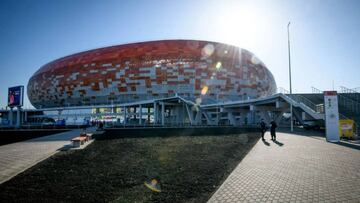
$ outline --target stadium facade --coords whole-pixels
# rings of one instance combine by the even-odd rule
[[[75,54],[58,59],[43,66],[30,78],[27,88],[28,98],[35,108],[47,108],[104,105],[109,104],[118,104],[179,96],[187,100],[203,104],[209,104],[221,102],[245,100],[259,98],[271,95],[276,92],[276,84],[272,74],[260,60],[252,53],[244,49],[229,45],[215,42],[191,40],[164,40],[127,44],[96,49]]]

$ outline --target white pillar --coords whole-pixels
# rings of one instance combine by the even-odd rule
[[[230,124],[231,125],[235,126],[236,124],[235,118],[233,114],[233,112],[229,111],[227,114]]]
[[[17,107],[17,111],[16,124],[16,128],[20,128],[21,114],[21,108],[19,107]]]
[[[140,105],[139,108],[139,124],[142,125],[142,105]]]
[[[124,115],[123,113],[124,117],[124,120],[123,123],[125,127],[126,123],[127,118],[126,120],[127,116],[127,109],[124,105],[123,109]]]
[[[153,110],[154,122],[153,124],[156,125],[158,120],[158,112],[156,111],[158,111],[156,102],[154,102]]]
[[[163,101],[161,104],[161,122],[163,123],[161,123],[164,127],[165,121],[165,105]]]
[[[8,120],[9,118],[9,126],[13,126],[13,108],[10,108],[9,113]]]

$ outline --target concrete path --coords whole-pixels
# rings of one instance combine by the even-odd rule
[[[278,142],[271,142],[269,132],[266,135],[266,143],[260,140],[229,176],[222,185],[209,200],[210,203],[217,202],[360,202],[360,150],[339,144],[328,143],[324,139],[285,133],[278,133]]]
[[[78,135],[83,129],[77,129],[73,130],[48,136],[41,137],[11,144],[0,146],[0,184],[6,181],[41,161],[45,159],[58,152],[62,148],[70,144],[70,139]],[[95,128],[90,128],[85,132],[90,132],[95,131]]]

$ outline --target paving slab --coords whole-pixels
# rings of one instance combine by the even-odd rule
[[[277,133],[277,142],[270,141],[270,134],[267,132],[265,141],[260,140],[243,160],[239,164],[219,188],[213,195],[208,202],[288,202],[360,202],[360,150],[352,147],[327,142],[323,139],[286,133]]]
[[[73,130],[56,134],[32,139],[24,141],[1,146],[0,147],[0,184],[6,181],[41,161],[47,158],[60,151],[64,147],[69,145],[72,138],[78,135],[84,130],[80,129]],[[91,132],[95,131],[95,128],[90,128],[85,132]]]

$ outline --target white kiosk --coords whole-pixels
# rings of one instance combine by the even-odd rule
[[[326,134],[326,138],[328,142],[339,142],[340,138],[339,133],[339,120],[338,101],[337,92],[335,91],[324,91],[324,102],[325,120]]]

